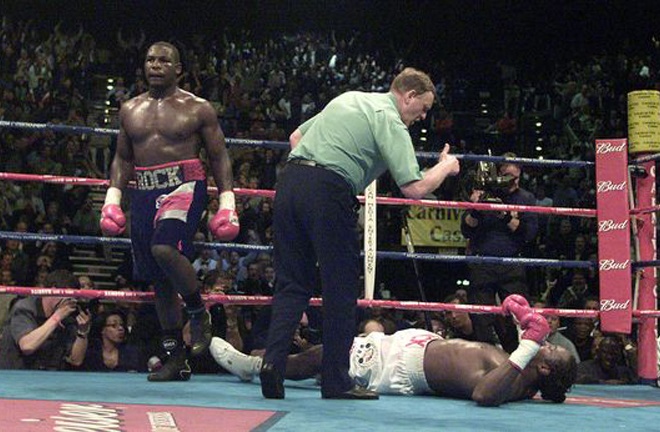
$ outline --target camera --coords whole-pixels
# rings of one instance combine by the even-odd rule
[[[494,163],[481,161],[478,164],[474,179],[474,188],[485,191],[479,202],[502,203],[502,198],[509,194],[509,190],[514,184],[516,177],[510,174],[499,175],[496,167]]]
[[[83,311],[88,314],[94,309],[96,305],[98,305],[99,301],[98,299],[86,300],[81,300],[79,299],[76,303],[76,310],[69,316],[74,319],[79,315],[81,311]]]

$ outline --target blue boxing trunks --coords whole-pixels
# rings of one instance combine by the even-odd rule
[[[131,203],[130,208],[132,251],[133,255],[133,271],[135,280],[152,282],[165,279],[165,275],[151,254],[151,245],[169,245],[176,248],[184,255],[190,259],[194,252],[193,239],[207,202],[207,186],[204,168],[200,160],[192,159],[153,166],[135,168],[137,188],[130,192]]]

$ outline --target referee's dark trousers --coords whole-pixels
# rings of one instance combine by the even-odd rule
[[[289,162],[279,177],[275,196],[273,229],[274,239],[274,261],[277,279],[272,307],[272,318],[269,331],[264,362],[271,363],[284,376],[292,338],[320,276],[323,302],[323,338],[322,395],[326,397],[344,392],[352,388],[353,384],[348,374],[349,366],[349,355],[356,329],[356,308],[359,279],[359,244],[357,232],[357,201],[349,184],[339,175],[323,167],[304,165],[298,162]]]

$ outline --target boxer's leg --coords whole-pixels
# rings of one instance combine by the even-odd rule
[[[263,362],[262,357],[254,355],[247,355],[237,350],[230,344],[226,341],[218,337],[214,337],[210,347],[210,351],[213,357],[219,365],[234,375],[239,377],[243,381],[252,381],[255,375],[259,373]],[[288,356],[286,367],[285,379],[302,380],[314,377],[316,374],[320,373],[323,352],[322,345],[316,345],[305,351]]]
[[[182,332],[182,322],[180,301],[177,293],[168,282],[164,281],[156,284],[155,295],[155,303],[158,316],[162,331],[161,345],[164,351],[168,353],[168,358],[162,368],[148,375],[148,381],[171,381],[188,380],[191,374],[191,370],[187,360],[186,349],[183,341]]]
[[[158,196],[158,208],[154,217],[155,228],[151,243],[151,254],[170,283],[179,293],[184,301],[190,322],[191,340],[191,356],[198,356],[207,350],[211,342],[212,332],[211,318],[202,300],[196,273],[190,261],[194,253],[193,240],[207,201],[207,189],[205,181],[198,180],[185,182],[165,195]]]

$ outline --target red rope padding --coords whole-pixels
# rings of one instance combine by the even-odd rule
[[[154,293],[150,292],[97,290],[89,290],[66,288],[18,287],[12,286],[0,286],[0,294],[6,294],[45,296],[73,297],[89,299],[109,299],[133,302],[148,302],[154,300]],[[501,307],[497,306],[437,303],[412,301],[372,300],[359,299],[357,305],[364,308],[377,307],[406,310],[439,311],[457,311],[481,314],[503,314]],[[202,296],[206,302],[219,303],[233,305],[267,305],[271,303],[273,297],[265,296],[225,295],[212,294]],[[549,315],[569,317],[588,317],[593,318],[598,317],[600,311],[590,310],[543,308],[534,310],[543,315]],[[647,310],[649,311],[633,311],[633,316],[640,318],[660,318],[660,311]],[[322,298],[313,298],[309,301],[311,306],[322,306]]]
[[[572,216],[596,217],[596,209],[574,208],[564,208],[518,205],[448,201],[432,200],[421,199],[417,200],[403,198],[377,197],[376,202],[380,204],[389,205],[408,206],[412,205],[437,208],[452,208],[473,209],[487,211],[507,211],[528,212]],[[40,181],[46,183],[71,184],[97,186],[108,186],[110,180],[47,175],[25,174],[4,172],[0,172],[0,179],[19,181]],[[254,196],[262,196],[272,198],[276,195],[274,190],[247,189],[237,188],[233,190],[237,195]],[[216,193],[218,189],[210,186],[207,191]],[[364,196],[358,196],[359,202],[364,202]],[[130,182],[129,186],[134,186],[135,182]]]

